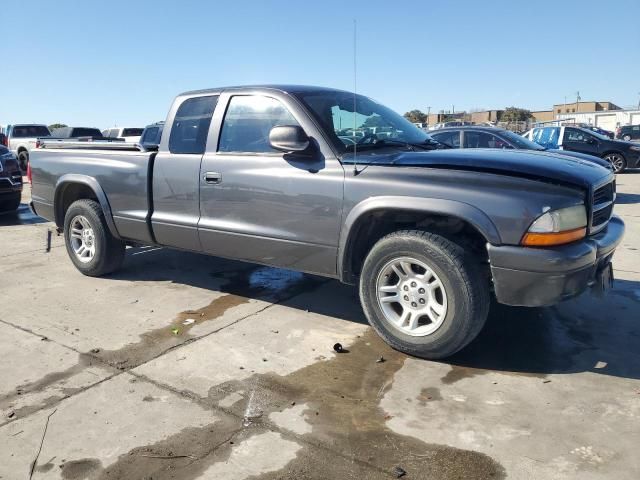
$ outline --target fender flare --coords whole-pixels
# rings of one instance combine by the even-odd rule
[[[486,214],[476,207],[467,203],[453,200],[434,198],[393,196],[381,196],[366,199],[354,206],[349,212],[345,219],[341,232],[338,248],[338,272],[342,280],[348,282],[350,275],[349,261],[353,244],[354,227],[362,217],[376,210],[394,210],[413,211],[422,213],[455,217],[467,222],[475,228],[490,243],[494,245],[501,245],[501,239],[496,226]]]
[[[67,187],[74,184],[80,184],[89,187],[95,195],[103,211],[108,228],[113,236],[119,239],[121,239],[113,219],[112,212],[106,194],[96,179],[87,175],[77,174],[64,174],[57,180],[54,191],[54,210],[55,222],[58,227],[62,228],[64,221],[64,212],[62,212],[62,204],[61,200]]]

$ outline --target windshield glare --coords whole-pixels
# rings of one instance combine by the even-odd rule
[[[396,112],[366,97],[345,92],[331,91],[304,93],[298,95],[299,99],[309,108],[340,152],[344,152],[353,149],[356,143],[359,148],[385,140],[389,141],[416,144],[420,144],[430,141],[431,137]]]

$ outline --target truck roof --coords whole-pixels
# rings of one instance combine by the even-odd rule
[[[215,88],[195,90],[181,93],[181,94],[177,96],[220,93],[227,90],[275,90],[287,93],[289,93],[322,92],[320,91],[350,93],[343,90],[334,88],[314,86],[302,85],[272,84],[266,84],[262,85],[252,85],[230,86]]]

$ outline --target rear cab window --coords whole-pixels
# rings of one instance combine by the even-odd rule
[[[125,137],[129,137],[138,136],[142,135],[142,133],[144,129],[142,128],[124,128],[123,131],[122,136]]]
[[[534,128],[532,134],[532,140],[536,143],[546,148],[553,149],[557,149],[559,145],[559,139],[561,127],[543,127],[541,128]]]
[[[16,126],[12,128],[11,135],[14,138],[43,137],[50,136],[50,132],[46,126],[28,125],[23,126]]]
[[[171,128],[169,143],[169,152],[175,154],[203,154],[205,150],[206,142],[211,121],[218,99],[217,95],[213,96],[205,96],[189,98],[183,101],[176,113]]]

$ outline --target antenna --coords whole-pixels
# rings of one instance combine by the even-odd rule
[[[357,138],[356,133],[357,119],[356,102],[357,80],[357,65],[356,61],[357,47],[357,39],[356,35],[357,29],[357,22],[355,18],[353,20],[353,75],[354,79],[353,94],[353,103],[354,127],[353,131],[354,141],[354,171],[353,169],[354,176],[358,175],[357,160]]]

